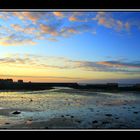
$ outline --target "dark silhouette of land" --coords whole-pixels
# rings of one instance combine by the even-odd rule
[[[76,89],[88,90],[103,91],[140,91],[140,84],[135,84],[131,86],[128,87],[128,86],[119,87],[118,83],[114,83],[98,84],[89,84],[81,85],[77,83],[37,83],[27,82],[23,82],[23,80],[19,80],[16,82],[13,81],[13,79],[0,79],[0,90],[44,90],[51,89],[55,87],[68,87]]]

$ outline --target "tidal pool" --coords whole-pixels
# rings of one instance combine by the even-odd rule
[[[58,87],[50,90],[35,91],[9,92],[11,91],[5,92],[0,91],[0,129],[100,129],[104,128],[106,129],[111,128],[115,128],[119,129],[124,128],[140,128],[140,93],[136,92],[125,92],[119,93],[101,92],[97,92],[85,90],[80,90],[69,88]],[[13,113],[17,111],[19,112],[19,114]]]

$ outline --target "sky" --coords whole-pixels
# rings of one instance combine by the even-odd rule
[[[68,82],[91,83],[117,82],[124,83],[136,83],[140,82],[140,12],[59,12],[0,12],[0,78],[11,78],[15,80],[22,79],[27,82],[29,81],[36,82]]]

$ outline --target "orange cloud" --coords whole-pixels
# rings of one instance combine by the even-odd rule
[[[17,17],[21,20],[30,20],[34,23],[38,20],[43,17],[45,13],[41,12],[13,12],[12,14]]]
[[[78,21],[78,19],[76,17],[72,16],[70,18],[69,16],[69,21]]]
[[[139,64],[135,64],[131,63],[133,64],[129,63],[123,63],[115,61],[101,61],[96,63],[98,64],[111,67],[125,68],[127,67],[128,68],[140,68],[140,65]]]
[[[43,33],[50,34],[53,36],[57,36],[58,34],[58,33],[55,28],[47,25],[41,24],[40,23],[40,28]]]
[[[53,12],[54,15],[58,17],[63,17],[64,15],[63,16],[62,12]]]
[[[130,23],[126,22],[125,24],[125,28],[128,30],[130,30]]]
[[[111,67],[122,67],[124,65],[120,64],[116,64],[105,61],[100,61],[102,62],[97,62],[97,64],[98,64]]]
[[[104,26],[108,28],[113,28],[119,31],[121,30],[125,30],[128,29],[126,30],[130,29],[130,24],[128,23],[129,22],[125,23],[123,21],[113,18],[111,14],[109,13],[102,12],[98,12],[95,18],[92,19],[95,20],[99,23],[97,24],[99,24]]]

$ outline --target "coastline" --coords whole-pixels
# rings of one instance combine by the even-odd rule
[[[21,94],[18,92],[4,92],[0,94],[1,101],[0,104],[0,129],[93,129],[126,128],[140,128],[140,95],[134,92],[117,93],[117,94],[109,92],[96,92],[84,90],[78,90],[70,88],[57,88],[57,87],[53,90],[47,90],[40,92],[37,91],[33,92],[21,92]]]

